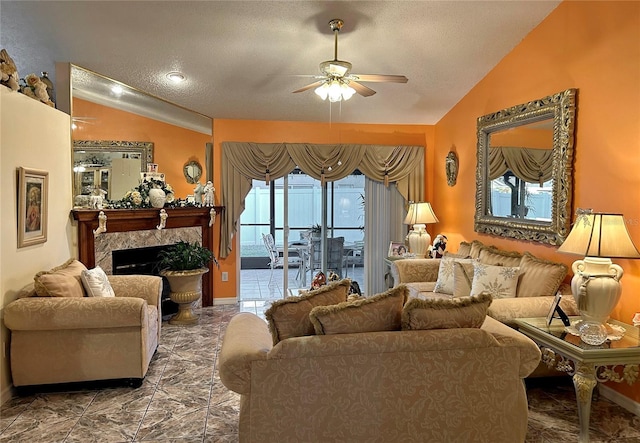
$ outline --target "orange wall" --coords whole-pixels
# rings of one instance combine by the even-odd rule
[[[455,244],[463,239],[479,239],[485,243],[520,251],[529,251],[538,256],[570,264],[579,257],[557,253],[555,247],[478,234],[473,231],[476,157],[476,117],[571,88],[578,88],[575,148],[573,208],[592,208],[598,211],[623,213],[632,239],[640,248],[640,2],[582,2],[564,1],[482,80],[436,125],[436,135],[433,203],[440,220],[438,230],[448,234]],[[633,313],[640,311],[640,260],[616,260],[624,269],[622,298],[611,317],[630,324]],[[456,187],[446,187],[444,161],[447,153],[454,145],[460,160],[459,178]],[[626,385],[611,384],[613,388],[622,392],[640,402],[640,383],[631,388]]]
[[[73,116],[88,116],[96,118],[87,123],[77,122],[77,129],[73,130],[73,140],[108,140],[154,142],[154,163],[157,163],[159,172],[165,173],[166,181],[174,188],[176,197],[185,199],[188,194],[193,194],[194,185],[187,183],[183,173],[183,165],[191,160],[197,160],[205,169],[205,144],[212,141],[211,136],[127,112],[118,110],[75,98],[73,102]],[[202,182],[206,177],[207,172],[203,171]]]
[[[215,119],[214,124],[214,137],[215,163],[214,186],[220,190],[221,143],[228,141],[241,141],[261,143],[275,143],[279,142],[300,143],[304,142],[321,144],[340,143],[378,144],[385,145],[416,145],[425,146],[425,171],[433,170],[434,126],[418,125],[376,125],[298,122],[231,120]],[[229,272],[229,282],[221,282],[219,271],[215,277],[216,297],[236,297],[238,259],[235,249],[225,260],[221,260],[221,271]],[[427,197],[433,194],[433,182],[427,173]]]

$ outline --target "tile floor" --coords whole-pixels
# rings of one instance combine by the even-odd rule
[[[266,288],[262,285],[259,292],[250,292],[247,279],[244,300],[237,304],[202,308],[199,324],[191,327],[181,327],[163,324],[161,343],[142,386],[136,389],[118,386],[44,392],[14,398],[0,407],[0,442],[41,443],[110,442],[193,443],[236,442],[239,405],[239,396],[223,387],[217,375],[216,361],[226,325],[231,317],[241,310],[262,315],[270,299],[282,297],[276,284]],[[578,442],[578,418],[573,387],[569,378],[528,380],[529,418],[528,443]],[[591,442],[640,443],[640,418],[600,396],[592,403]]]

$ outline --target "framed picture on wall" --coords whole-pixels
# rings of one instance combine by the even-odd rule
[[[388,257],[401,257],[408,252],[406,247],[404,243],[402,242],[397,242],[391,241],[390,244],[388,252]]]
[[[48,172],[44,171],[19,167],[17,171],[18,197],[18,248],[24,247],[46,242],[47,238],[48,206]]]

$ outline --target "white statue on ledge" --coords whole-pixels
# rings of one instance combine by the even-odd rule
[[[200,204],[204,203],[203,202],[203,198],[204,188],[200,182],[197,182],[197,184],[194,190],[194,197],[195,203]]]
[[[204,206],[214,206],[214,197],[215,189],[211,181],[207,181],[207,182],[204,188]]]

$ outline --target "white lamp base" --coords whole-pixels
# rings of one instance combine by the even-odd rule
[[[609,258],[591,257],[586,256],[584,260],[578,260],[572,264],[573,277],[571,284],[572,292],[576,301],[582,320],[582,324],[577,326],[579,331],[583,325],[596,324],[603,325],[609,318],[610,314],[618,303],[622,291],[620,280],[623,274],[623,270],[620,266],[613,264]]]
[[[430,246],[431,242],[431,237],[426,230],[426,224],[414,224],[413,229],[408,235],[409,249],[410,253],[414,254],[416,258],[425,258]]]

